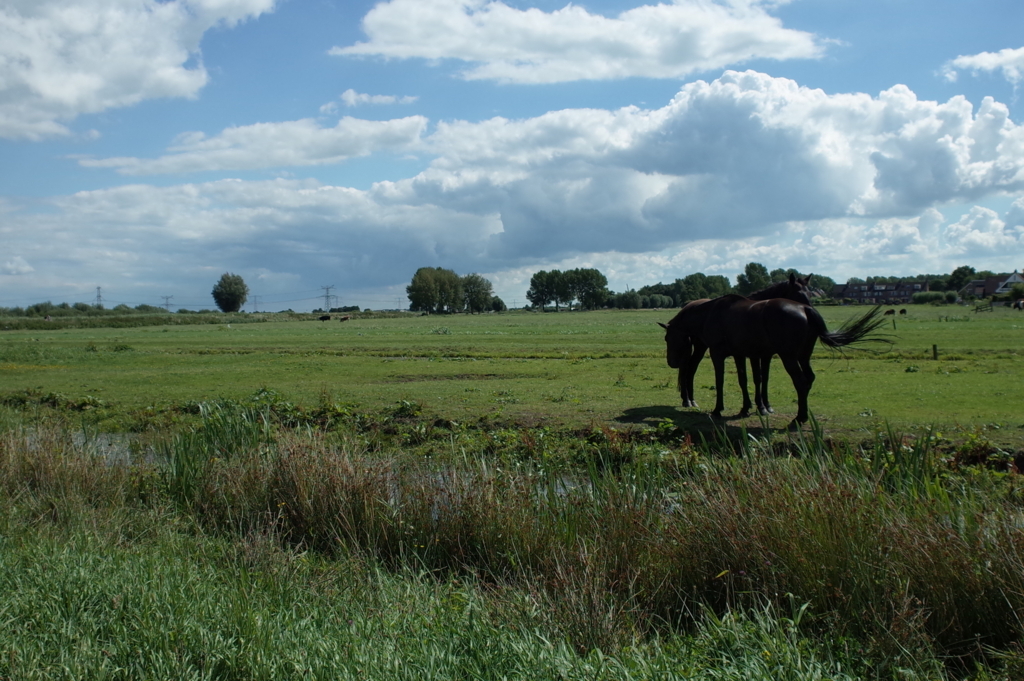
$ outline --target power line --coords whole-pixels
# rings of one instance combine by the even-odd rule
[[[334,284],[329,286],[321,286],[320,288],[325,291],[324,298],[324,310],[327,311],[331,309],[330,300],[331,297],[330,290],[335,287]]]

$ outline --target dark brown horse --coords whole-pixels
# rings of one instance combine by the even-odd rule
[[[697,407],[694,397],[693,386],[694,375],[708,347],[699,339],[699,329],[679,337],[680,342],[669,346],[668,362],[671,367],[678,369],[678,385],[684,407]],[[782,298],[810,305],[810,282],[812,274],[800,279],[792,274],[787,281],[780,282],[750,295],[749,300],[768,300],[774,298]],[[755,401],[760,414],[772,413],[768,398],[767,389],[770,358],[750,357],[751,365],[755,380]],[[743,397],[743,406],[738,416],[746,416],[752,406],[747,388],[745,357],[741,355],[734,355],[738,381]],[[700,314],[697,309],[713,301],[711,299],[701,299],[688,303],[677,315],[677,319],[698,319]],[[669,326],[660,324],[664,329],[669,330]]]
[[[790,427],[794,427],[808,420],[807,398],[815,377],[810,365],[810,358],[818,338],[829,347],[837,348],[868,341],[889,342],[872,334],[884,321],[877,306],[859,318],[850,320],[835,332],[829,332],[823,318],[811,305],[778,298],[756,301],[736,295],[727,295],[681,311],[666,327],[667,358],[670,366],[678,367],[692,356],[694,346],[703,345],[710,349],[715,368],[717,400],[713,415],[720,418],[723,407],[724,359],[729,356],[751,357],[756,386],[767,384],[767,365],[773,355],[779,355],[792,380],[798,396],[798,413]]]

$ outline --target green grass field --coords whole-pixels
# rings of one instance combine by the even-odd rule
[[[671,319],[671,310],[437,316],[357,317],[345,323],[308,321],[13,331],[0,332],[0,392],[38,391],[106,407],[100,414],[151,407],[157,411],[180,403],[223,397],[237,399],[266,387],[301,405],[326,399],[373,411],[404,400],[419,403],[425,412],[459,421],[494,413],[523,425],[574,426],[611,422],[655,424],[666,417],[688,431],[712,427],[706,412],[714,400],[712,365],[706,358],[694,382],[701,410],[680,410],[674,372],[665,364],[663,336],[655,322]],[[885,423],[904,429],[933,427],[947,433],[984,429],[991,440],[1016,446],[1024,442],[1024,417],[1019,406],[1024,340],[1024,316],[1005,308],[982,314],[957,307],[909,306],[909,314],[885,326],[895,345],[875,352],[849,351],[842,355],[818,346],[813,364],[818,377],[810,396],[810,409],[830,434],[854,437],[874,435]],[[771,398],[777,413],[767,421],[771,428],[784,428],[795,412],[795,391],[778,358],[772,364]],[[820,309],[832,328],[867,308],[825,307]],[[738,412],[740,398],[731,361],[726,386],[726,415]],[[758,417],[726,420],[727,428],[762,428]],[[939,361],[932,359],[932,345],[938,347]]]
[[[364,315],[343,323],[243,316],[220,324],[0,330],[0,573],[0,679],[161,678],[230,679],[423,679],[502,678],[1011,681],[1024,678],[1024,490],[1021,481],[1020,344],[1024,318],[1004,309],[975,315],[957,308],[916,307],[887,327],[895,344],[879,354],[817,352],[811,408],[817,419],[799,434],[781,433],[796,409],[788,377],[775,362],[772,387],[777,416],[712,423],[705,410],[681,410],[658,322],[670,319],[672,311],[537,313],[443,317]],[[704,407],[713,401],[711,362],[705,361],[695,383]],[[823,308],[832,329],[866,308]],[[740,406],[734,375],[727,385],[727,414]]]

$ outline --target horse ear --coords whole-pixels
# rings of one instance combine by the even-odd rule
[[[791,272],[790,271],[789,280],[790,285],[795,285],[796,283],[796,278],[795,273]]]
[[[666,324],[659,322],[657,324],[666,330],[670,329],[669,328]]]

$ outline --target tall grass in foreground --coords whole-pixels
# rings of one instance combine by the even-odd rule
[[[605,654],[596,650],[580,656],[568,644],[549,634],[545,614],[520,594],[487,592],[470,581],[437,581],[410,570],[385,571],[356,560],[324,561],[313,556],[283,552],[265,536],[230,542],[187,535],[164,523],[153,523],[153,534],[145,541],[127,545],[113,541],[111,529],[34,530],[3,538],[0,553],[0,591],[5,623],[0,629],[0,677],[7,679],[325,679],[423,680],[490,679],[683,679],[818,680],[851,681],[857,677],[799,631],[794,622],[771,611],[709,619],[692,638],[654,638],[638,646]]]
[[[939,660],[986,660],[990,651],[1017,655],[1024,611],[1024,534],[1019,496],[1009,481],[990,489],[965,477],[945,477],[925,439],[904,441],[893,434],[868,449],[831,445],[815,430],[789,447],[797,456],[772,456],[778,442],[749,442],[744,456],[719,457],[684,444],[664,460],[631,464],[618,444],[613,467],[598,447],[589,467],[556,469],[466,456],[441,463],[397,452],[391,455],[364,452],[356,440],[310,433],[273,435],[258,412],[223,409],[209,412],[199,428],[166,441],[161,468],[111,466],[76,448],[60,433],[7,434],[0,449],[0,487],[13,501],[0,526],[7,547],[28,524],[73,529],[85,509],[116,521],[115,545],[130,548],[156,530],[141,520],[162,508],[181,528],[196,525],[231,543],[262,536],[289,556],[306,555],[322,566],[379,565],[393,575],[432,575],[439,584],[473,584],[499,605],[486,616],[494,627],[502,616],[527,633],[524,645],[575,652],[577,661],[594,660],[595,651],[626,657],[641,649],[661,656],[663,642],[686,630],[716,637],[715,666],[725,665],[730,654],[755,668],[748,641],[781,636],[779,651],[756,651],[766,663],[783,648],[803,661],[780,614],[847,652],[839,657],[869,660],[879,676],[904,668],[936,678]],[[265,607],[285,612],[296,607],[286,597]],[[245,603],[227,613],[241,618],[254,611]],[[771,678],[838,678],[838,667],[830,676],[775,675]],[[167,596],[180,608],[192,596]],[[763,613],[749,620],[730,613]]]

